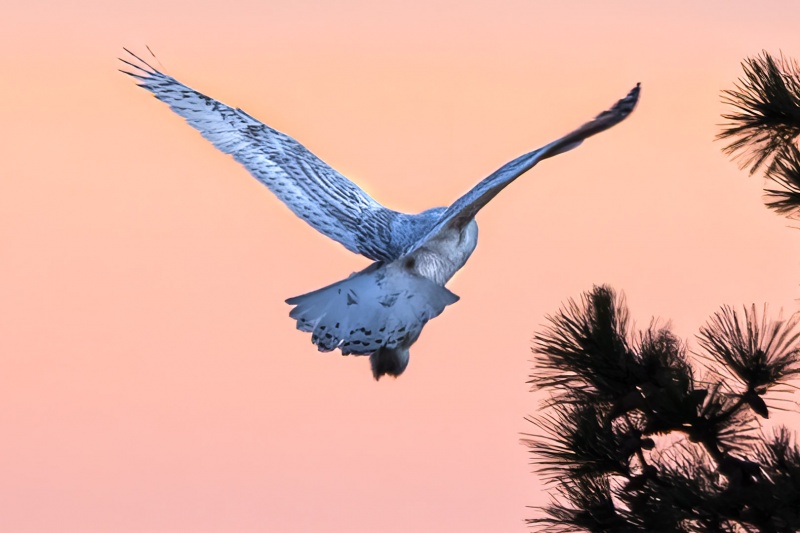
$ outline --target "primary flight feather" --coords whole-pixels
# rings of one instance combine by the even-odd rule
[[[364,270],[322,289],[286,300],[293,307],[289,315],[296,320],[298,329],[312,334],[311,340],[321,352],[340,349],[343,354],[369,355],[374,377],[401,375],[408,363],[410,347],[418,338],[424,325],[459,298],[444,286],[466,262],[477,244],[477,224],[474,219],[478,211],[515,179],[542,160],[575,148],[584,140],[621,122],[632,112],[638,100],[640,90],[638,85],[612,107],[584,125],[543,147],[514,159],[483,180],[450,206],[430,209],[418,214],[406,214],[386,208],[291,137],[260,122],[238,108],[233,108],[188,87],[125,49],[131,57],[120,60],[133,70],[122,70],[165,103],[220,150],[231,155],[296,214],[321,233],[375,262]]]

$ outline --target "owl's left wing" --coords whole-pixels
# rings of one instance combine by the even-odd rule
[[[134,70],[121,70],[138,80],[139,84],[168,105],[221,151],[231,155],[297,215],[321,233],[342,244],[349,250],[375,260],[393,260],[400,254],[392,242],[392,222],[403,214],[383,207],[360,188],[324,162],[293,138],[262,123],[240,109],[231,107],[190,88],[172,77],[161,72],[125,48],[132,58],[120,60]]]

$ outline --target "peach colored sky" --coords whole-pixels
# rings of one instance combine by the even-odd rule
[[[625,290],[638,324],[660,315],[689,337],[719,305],[764,302],[793,311],[800,296],[800,232],[761,206],[761,178],[747,179],[712,140],[723,110],[718,93],[739,78],[741,59],[765,49],[800,58],[800,4],[789,2],[643,2],[345,1],[24,2],[5,7],[0,25],[0,118],[3,153],[0,162],[0,528],[5,532],[443,532],[526,531],[523,522],[546,497],[517,438],[538,405],[528,389],[530,337],[563,301],[600,282]],[[526,174],[480,213],[480,246],[450,287],[463,299],[426,327],[402,379],[373,382],[366,360],[319,354],[288,317],[283,299],[329,284],[366,263],[308,228],[227,156],[221,155],[177,117],[115,69],[122,45],[143,52],[147,43],[175,77],[297,138],[390,207],[411,211],[448,203],[504,162],[555,138],[604,109],[641,80],[644,92],[638,109],[627,122]]]

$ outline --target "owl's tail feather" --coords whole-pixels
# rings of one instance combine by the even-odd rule
[[[379,380],[383,375],[389,375],[393,377],[397,377],[402,374],[408,365],[410,352],[407,348],[398,348],[394,349],[385,347],[381,347],[380,349],[370,355],[370,360],[372,372],[375,380]]]
[[[288,299],[287,303],[295,307],[288,314],[297,321],[298,330],[311,333],[311,340],[323,353],[339,349],[343,355],[369,355],[373,374],[376,379],[384,375],[399,376],[408,364],[410,346],[416,341],[426,323],[441,313],[449,305],[457,301],[458,297],[446,288],[405,269],[400,261],[386,265],[376,263],[346,279],[310,293]]]

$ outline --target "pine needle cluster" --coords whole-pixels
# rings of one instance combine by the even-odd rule
[[[527,521],[539,532],[757,532],[772,533],[800,531],[800,448],[789,430],[783,427],[763,432],[759,423],[782,405],[774,393],[790,387],[790,381],[800,375],[800,315],[770,321],[754,307],[738,310],[723,306],[699,332],[699,365],[690,363],[685,344],[667,326],[654,321],[644,331],[632,331],[626,301],[609,287],[600,285],[548,318],[549,325],[534,338],[535,367],[531,384],[550,393],[542,415],[529,419],[538,429],[523,442],[530,447],[540,475],[554,488],[551,504],[539,509],[540,516]]]
[[[800,214],[800,151],[797,146],[800,135],[800,68],[796,61],[782,57],[776,59],[765,51],[760,56],[746,59],[743,63],[744,76],[736,83],[734,89],[723,91],[723,102],[731,107],[732,111],[721,116],[728,121],[716,138],[729,142],[722,150],[740,161],[741,168],[748,168],[751,175],[760,169],[765,168],[765,176],[778,187],[765,189],[767,206],[784,215],[793,216]]]

